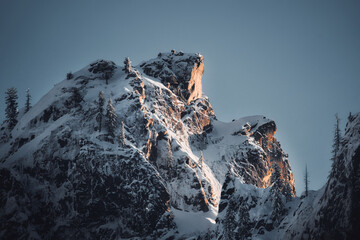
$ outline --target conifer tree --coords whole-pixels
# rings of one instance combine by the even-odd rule
[[[30,101],[31,97],[29,87],[26,91],[26,98],[25,109],[25,113],[29,111],[31,107]]]
[[[67,80],[69,80],[73,78],[73,75],[70,71],[69,74],[68,72],[66,76]]]
[[[171,169],[174,165],[174,159],[172,150],[171,143],[170,141],[167,141],[166,146],[167,144],[168,160],[167,158],[168,162],[168,166],[167,166],[169,170],[169,171],[171,175]]]
[[[203,166],[204,162],[203,152],[201,150],[201,153],[199,161],[201,168]]]
[[[72,92],[71,101],[72,106],[78,107],[83,100],[83,98],[78,88],[74,87],[73,89],[72,87]]]
[[[105,100],[104,96],[104,92],[102,91],[100,91],[98,97],[98,102],[97,115],[96,119],[98,123],[98,129],[100,133],[101,131],[102,123],[104,108]]]
[[[341,145],[341,137],[340,124],[340,120],[338,116],[338,114],[335,115],[336,119],[336,122],[334,128],[334,136],[332,150],[333,155],[332,160],[334,162],[336,160],[337,156],[338,153]]]
[[[250,220],[249,207],[246,201],[244,199],[240,204],[238,216],[239,222],[239,223],[236,235],[234,236],[238,237],[236,239],[242,240],[249,239],[250,235],[251,224]]]
[[[288,202],[292,200],[292,190],[289,185],[290,184],[285,184],[283,188],[283,191],[282,192],[286,199],[286,202]]]
[[[7,106],[6,107],[5,112],[6,118],[8,122],[8,127],[11,131],[17,123],[18,109],[18,105],[17,98],[18,100],[17,92],[16,88],[12,88],[14,87],[7,89],[6,94],[5,101]]]
[[[308,194],[308,186],[309,182],[308,175],[307,165],[306,165],[304,177],[305,189],[305,195],[307,198]]]
[[[131,62],[129,58],[130,57],[126,57],[124,61],[125,67],[124,65],[124,69],[125,73],[130,73],[132,68],[131,67]]]
[[[112,77],[114,73],[112,69],[110,70],[109,70],[103,73],[103,77],[106,81],[106,85],[108,85],[108,80]]]
[[[121,146],[125,146],[125,138],[126,140],[125,133],[124,124],[122,120],[121,125],[119,136],[119,140],[118,138],[120,145]]]
[[[271,190],[272,197],[273,203],[273,211],[271,217],[275,224],[275,226],[279,224],[282,217],[285,212],[285,208],[282,200],[282,196],[281,192],[283,185],[280,172],[280,168],[276,164],[274,167],[274,171],[271,177],[271,182],[273,182],[273,184]]]
[[[107,105],[106,114],[106,125],[108,132],[109,135],[113,137],[115,136],[115,131],[117,124],[117,116],[115,112],[115,110],[112,104],[112,100],[110,98]]]

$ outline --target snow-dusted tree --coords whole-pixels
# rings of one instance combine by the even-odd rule
[[[125,130],[123,121],[122,120],[121,125],[120,132],[118,136],[118,139],[120,146],[124,146],[125,144],[125,138],[126,140],[125,134]]]
[[[109,135],[113,137],[115,136],[115,131],[117,124],[117,116],[115,112],[115,110],[112,104],[112,100],[110,98],[107,105],[106,113],[105,118],[106,116],[106,125],[108,132]]]
[[[281,177],[280,169],[278,165],[276,164],[274,164],[274,170],[271,176],[271,183],[273,184],[272,189],[273,191],[276,187],[276,190],[279,190],[281,193],[281,191],[283,187],[283,183]]]
[[[238,199],[230,199],[226,212],[224,224],[224,239],[229,240],[235,239],[238,240],[244,240],[250,238],[251,221],[250,223],[249,207],[246,200],[243,196]]]
[[[83,100],[83,98],[78,88],[74,87],[72,90],[72,96],[71,98],[74,106],[78,107]]]
[[[124,69],[125,73],[130,73],[132,68],[131,67],[131,62],[129,57],[126,57],[124,61],[124,66],[125,64]]]
[[[97,104],[98,102],[97,114],[96,119],[98,123],[98,129],[100,133],[101,131],[102,123],[104,108],[105,100],[104,96],[104,92],[102,91],[100,91],[98,95],[98,99]]]
[[[308,194],[308,186],[309,182],[308,175],[307,165],[306,165],[304,177],[305,191],[305,195],[307,198]]]
[[[244,240],[249,238],[251,234],[250,233],[251,225],[249,211],[249,207],[246,200],[242,200],[240,204],[238,215],[239,223],[238,221],[237,232],[237,237],[236,239]]]
[[[340,148],[341,144],[341,137],[340,124],[340,120],[338,116],[338,114],[335,114],[336,119],[336,123],[334,127],[334,136],[332,148],[333,148],[332,151],[333,155],[332,160],[334,162],[336,160],[338,152]]]
[[[169,140],[166,141],[167,155],[167,160],[166,158],[167,164],[167,175],[169,179],[172,179],[175,171],[174,172],[173,166],[174,168],[174,158],[172,150],[171,141]]]
[[[224,239],[235,239],[235,237],[233,237],[235,229],[237,228],[236,216],[236,211],[233,210],[236,209],[237,202],[232,199],[230,199],[226,212],[225,217],[224,224],[223,222],[224,228]]]
[[[12,88],[14,87],[10,88],[5,92],[6,96],[5,98],[6,106],[5,112],[6,118],[8,122],[8,127],[11,131],[17,123],[18,109],[18,105],[17,98],[18,100],[17,92],[16,88]]]
[[[199,163],[201,167],[203,167],[204,161],[203,153],[201,150],[201,154],[199,159]]]
[[[271,217],[275,225],[275,226],[279,224],[285,212],[285,209],[284,204],[282,200],[282,191],[283,185],[280,172],[280,168],[276,165],[275,164],[273,173],[271,176],[271,181],[273,184],[271,188],[271,192],[273,203],[273,211]]]
[[[293,197],[292,196],[292,190],[289,184],[285,184],[283,188],[282,193],[285,197],[286,198],[286,202],[287,202],[291,201]]]
[[[31,97],[29,87],[26,91],[26,98],[25,109],[25,113],[29,111],[31,106],[30,101]]]
[[[65,102],[65,104],[68,108],[81,107],[81,104],[80,104],[83,100],[83,98],[81,94],[79,89],[75,87],[71,88],[71,95]]]

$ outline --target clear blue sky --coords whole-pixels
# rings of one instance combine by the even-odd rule
[[[356,112],[360,110],[360,1],[304,1],[141,1],[28,1],[0,0],[0,96],[3,100],[5,90],[12,86],[17,87],[20,95],[20,105],[24,104],[25,88],[30,88],[34,102],[51,89],[53,85],[64,79],[67,72],[76,71],[95,59],[103,58],[112,60],[120,64],[127,55],[136,63],[156,56],[159,51],[182,50],[186,52],[200,52],[205,58],[205,73],[203,79],[203,91],[210,99],[219,120],[227,121],[249,115],[262,114],[274,119],[278,126],[277,136],[289,157],[295,177],[298,194],[303,191],[303,174],[306,162],[309,170],[311,189],[318,189],[325,183],[330,170],[331,144],[335,119],[334,114],[338,112],[344,124],[349,111]],[[0,104],[0,118],[4,119],[4,99]]]

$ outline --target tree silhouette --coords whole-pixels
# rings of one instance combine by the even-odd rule
[[[305,189],[305,195],[307,198],[308,194],[308,186],[309,182],[308,175],[307,165],[306,165],[304,177]]]
[[[101,132],[102,123],[104,108],[105,100],[104,96],[104,92],[102,91],[100,91],[98,97],[98,102],[97,102],[98,104],[97,115],[96,119],[98,123],[98,131]]]
[[[31,107],[30,101],[31,97],[29,87],[26,91],[26,98],[25,109],[25,113],[29,111]]]
[[[5,101],[7,106],[5,110],[6,119],[7,119],[8,123],[8,127],[11,131],[17,123],[18,109],[18,105],[17,98],[18,100],[17,92],[16,88],[14,88],[12,87],[7,90],[5,94],[6,94]]]
[[[107,105],[106,118],[106,125],[109,135],[113,137],[115,136],[115,131],[117,124],[117,116],[115,112],[115,110],[112,104],[112,100],[110,98]]]
[[[332,151],[333,155],[332,159],[333,163],[337,158],[337,155],[339,151],[341,144],[341,137],[340,124],[340,120],[337,113],[336,115],[335,113],[336,121],[334,128],[334,136],[332,148],[333,148]]]

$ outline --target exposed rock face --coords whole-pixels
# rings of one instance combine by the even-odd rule
[[[282,200],[286,210],[280,217],[280,224],[275,224],[271,217],[273,210],[273,198],[269,189],[262,189],[242,183],[240,178],[229,172],[223,185],[217,221],[217,227],[212,236],[217,239],[245,239],[249,236],[253,239],[338,239],[358,239],[360,232],[359,226],[360,212],[360,192],[359,188],[360,180],[360,112],[350,118],[346,128],[345,136],[343,137],[342,146],[333,165],[327,184],[321,189],[317,191],[310,191],[308,197],[295,198],[287,202],[284,195]]]
[[[271,166],[270,169],[266,167],[261,169],[269,170],[264,172],[263,178],[260,182],[255,185],[262,188],[270,186],[270,178],[271,174],[274,170],[273,166],[274,164],[278,165],[281,171],[281,177],[290,187],[292,191],[293,196],[296,196],[296,192],[294,178],[290,166],[288,159],[288,155],[283,151],[280,144],[274,136],[276,132],[276,126],[274,121],[272,121],[267,124],[260,126],[258,130],[254,133],[254,137],[256,141],[258,141],[266,153],[266,159],[267,161],[266,166]],[[259,169],[255,172],[260,172],[261,170]]]
[[[201,79],[204,72],[204,67],[203,58],[200,54],[196,54],[185,57],[183,53],[179,52],[179,53],[172,52],[174,53],[159,53],[158,58],[146,62],[140,65],[146,75],[161,79],[162,83],[175,93],[178,96],[188,104],[192,101],[202,97],[202,86]]]
[[[174,209],[190,212],[216,212],[220,200],[222,184],[229,172],[241,182],[264,188],[269,186],[274,164],[280,165],[285,185],[295,194],[294,181],[287,157],[274,137],[276,127],[275,122],[262,116],[253,116],[226,123],[217,120],[207,97],[202,95],[201,79],[204,70],[203,57],[198,54],[161,53],[158,57],[134,67],[127,74],[111,61],[99,60],[75,73],[73,78],[59,83],[28,112],[19,116],[19,122],[11,133],[6,133],[6,123],[0,135],[4,137],[0,146],[0,172],[2,179],[0,204],[1,238],[61,238],[128,238],[155,239],[176,234],[176,219],[173,214]],[[99,91],[103,91],[106,100],[111,98],[118,118],[114,139],[104,128],[99,133],[97,118],[97,98]],[[120,122],[124,123],[126,139],[124,146],[118,138],[120,131]],[[108,86],[104,82],[104,76],[108,81]]]

